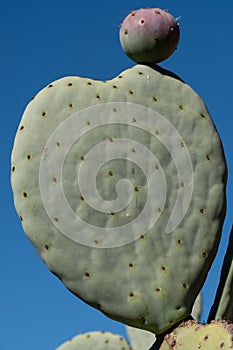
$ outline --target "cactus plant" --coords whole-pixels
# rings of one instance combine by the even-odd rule
[[[138,63],[158,63],[168,58],[174,51],[177,47],[180,36],[180,32],[179,25],[173,16],[166,11],[158,8],[147,8],[145,9],[139,9],[131,12],[124,20],[120,27],[120,41],[123,49],[130,58]]]
[[[78,77],[66,77],[52,83],[41,91],[28,105],[19,126],[15,140],[12,158],[12,183],[16,208],[26,233],[47,265],[64,283],[74,293],[109,316],[130,325],[159,333],[163,331],[189,315],[193,304],[202,286],[215,254],[219,242],[225,207],[225,185],[223,181],[226,171],[225,160],[220,140],[206,108],[201,99],[187,84],[145,65],[138,65],[121,73],[117,78],[104,83]],[[99,213],[88,206],[77,188],[76,169],[85,162],[83,156],[97,143],[104,142],[103,157],[115,156],[110,147],[122,145],[122,139],[133,139],[156,153],[157,160],[145,164],[144,169],[151,166],[163,170],[166,175],[167,196],[165,205],[158,201],[153,203],[158,214],[162,213],[155,225],[144,234],[135,225],[136,241],[111,249],[99,249],[101,242],[94,233],[92,247],[83,246],[61,233],[61,226],[66,230],[69,224],[63,214],[64,208],[59,212],[59,185],[61,181],[60,171],[49,157],[63,152],[67,134],[61,131],[52,145],[46,145],[50,136],[63,121],[74,121],[69,117],[90,106],[83,126],[85,135],[76,142],[69,153],[63,168],[63,186],[65,194],[73,210],[86,221],[90,220],[92,226],[120,226],[126,224],[128,211],[133,219],[138,215],[145,202],[146,191],[145,176],[135,167],[120,159],[100,169],[96,187],[110,200],[116,183],[124,177],[131,181],[135,190],[134,201],[117,215]],[[193,185],[192,196],[185,218],[170,234],[166,233],[167,225],[175,207],[178,212],[182,200],[186,200],[190,192]],[[108,126],[90,130],[95,122],[93,115],[107,106]],[[176,146],[169,147],[165,130],[171,123],[183,138],[175,140]],[[69,128],[69,141],[80,132],[81,125],[78,119],[75,125]],[[49,218],[40,194],[43,190],[52,211]],[[39,187],[41,163],[45,168],[44,188]],[[128,120],[122,120],[123,128],[119,125],[111,125],[128,112]],[[190,171],[187,178],[181,168],[183,160]],[[99,159],[94,158],[89,166],[94,170],[99,163]],[[167,117],[160,120],[153,115],[153,111]],[[161,187],[161,174],[155,173]],[[178,186],[180,198],[176,196]],[[151,129],[156,134],[151,136]],[[77,227],[78,234],[82,228]],[[134,155],[130,146],[129,152]],[[151,125],[146,125],[147,119]],[[180,175],[177,179],[177,169]]]
[[[26,234],[50,270],[57,275],[69,290],[87,303],[115,320],[159,335],[156,348],[168,331],[190,316],[195,301],[203,285],[216,253],[220,239],[225,214],[226,200],[225,196],[227,171],[224,153],[219,135],[204,103],[194,90],[174,74],[154,64],[169,56],[176,47],[179,39],[179,27],[174,19],[166,12],[156,9],[141,9],[125,20],[121,27],[121,43],[125,49],[125,35],[130,44],[125,50],[137,62],[145,62],[124,71],[114,78],[105,82],[79,77],[67,77],[54,81],[40,91],[27,106],[17,131],[12,154],[12,184],[15,206]],[[142,46],[140,35],[134,36],[140,18],[144,18],[142,35],[148,35],[147,46],[151,41],[151,34],[159,33],[151,48]],[[185,324],[192,334],[195,322]],[[156,22],[150,19],[152,14],[160,19]],[[180,326],[176,334],[181,334],[184,327]]]

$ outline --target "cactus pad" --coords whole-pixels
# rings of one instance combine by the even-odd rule
[[[113,333],[107,332],[102,332],[94,331],[96,332],[91,332],[78,335],[63,344],[56,349],[59,350],[114,350],[132,350],[131,346],[127,342],[124,338],[119,335]]]
[[[233,325],[226,322],[216,322],[214,321],[209,324],[201,324],[194,321],[189,321],[182,324],[178,327],[172,332],[166,336],[164,341],[159,350],[178,350],[176,349],[185,350],[189,349],[196,350],[202,349],[205,350],[216,350],[225,349],[229,350],[233,348]]]
[[[104,82],[78,77],[66,77],[53,82],[37,94],[27,107],[18,128],[12,155],[12,184],[16,209],[27,235],[50,270],[59,277],[69,290],[89,304],[115,320],[156,333],[161,333],[189,315],[195,300],[204,282],[218,247],[225,211],[226,164],[220,140],[212,121],[202,100],[189,86],[162,69],[137,64],[111,80]],[[85,193],[79,188],[80,180]],[[92,193],[94,206],[89,198]],[[96,144],[101,148],[96,153]],[[85,176],[79,174],[86,169]],[[97,191],[93,185],[95,180]]]
[[[226,253],[224,259],[221,272],[219,283],[216,294],[215,299],[210,311],[209,316],[209,320],[227,320],[233,322],[233,297],[232,299],[233,293],[233,226],[229,237],[229,241]]]
[[[130,342],[131,345],[133,350],[146,350],[150,349],[153,344],[154,344],[156,339],[154,334],[150,332],[140,329],[132,327],[127,326],[126,328],[128,336],[129,336]]]
[[[199,321],[200,321],[200,319],[202,314],[203,308],[203,302],[202,291],[197,297],[197,298],[193,306],[192,312],[191,314],[194,319],[194,320]]]

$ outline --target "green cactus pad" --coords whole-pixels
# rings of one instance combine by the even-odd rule
[[[189,315],[195,300],[203,284],[216,252],[220,238],[225,212],[226,165],[221,142],[203,101],[189,86],[156,66],[137,65],[126,70],[114,79],[104,82],[78,77],[66,77],[52,83],[39,92],[26,108],[15,138],[12,157],[12,184],[16,209],[21,220],[24,230],[48,268],[61,279],[68,289],[87,303],[110,317],[123,323],[157,333],[161,333]],[[86,167],[86,174],[83,178],[86,193],[95,195],[96,209],[91,206],[79,187],[78,173]],[[131,201],[120,208],[118,199],[129,194]],[[98,170],[95,180],[97,190],[96,194],[90,178]],[[100,152],[96,155],[91,153],[96,145],[100,145]],[[119,205],[114,212],[112,203]],[[116,196],[120,187],[122,197]],[[68,133],[61,128],[69,126]],[[146,231],[142,223],[150,226]],[[111,233],[100,236],[102,231]],[[104,166],[97,169],[102,161]],[[147,198],[151,199],[148,207]],[[107,202],[109,210],[105,208]]]
[[[101,332],[95,331],[78,335],[63,344],[56,349],[59,350],[114,350],[132,350],[131,346],[127,342],[124,338],[119,335],[113,333],[107,332]]]
[[[220,300],[219,306],[216,313],[215,318],[216,320],[222,319],[231,320],[229,321],[233,322],[233,302],[232,298],[233,294],[233,282],[232,284],[233,278],[233,261],[232,261],[228,275],[227,279],[226,280],[221,299]]]
[[[192,312],[191,314],[193,318],[197,321],[200,321],[200,319],[203,309],[203,300],[202,293],[200,293],[197,297],[193,306]]]
[[[214,302],[211,308],[209,316],[209,320],[227,320],[233,322],[233,300],[232,295],[233,297],[233,226],[231,229],[227,250],[224,259],[221,272],[219,283],[216,294]]]
[[[150,332],[140,329],[128,326],[126,328],[128,336],[129,336],[131,347],[132,345],[133,350],[146,350],[150,349],[153,344],[154,344],[156,339],[154,334]]]
[[[209,324],[201,324],[194,321],[189,321],[182,324],[178,327],[172,332],[166,336],[164,341],[159,350],[178,350],[176,349],[185,350],[189,349],[192,350],[197,350],[201,349],[206,350],[217,350],[222,349],[229,350],[233,348],[233,325],[226,322],[216,322],[214,321]]]

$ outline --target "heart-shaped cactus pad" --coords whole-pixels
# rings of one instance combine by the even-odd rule
[[[50,270],[59,277],[69,290],[89,304],[115,320],[159,334],[189,316],[194,302],[203,284],[216,252],[220,238],[225,211],[226,163],[220,139],[203,101],[189,86],[172,74],[156,66],[137,65],[126,70],[113,79],[105,82],[72,76],[56,80],[38,93],[28,105],[20,122],[14,144],[12,156],[12,184],[16,209],[27,235]]]

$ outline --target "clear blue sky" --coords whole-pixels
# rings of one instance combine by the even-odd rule
[[[118,26],[129,11],[141,7],[157,7],[166,8],[176,17],[180,16],[181,36],[179,47],[173,56],[160,65],[166,68],[172,70],[196,90],[202,97],[206,103],[223,141],[229,170],[228,193],[228,209],[223,234],[223,239],[217,260],[207,281],[204,292],[205,303],[204,318],[213,298],[229,231],[233,220],[233,161],[232,132],[233,128],[232,105],[233,97],[232,78],[233,47],[232,42],[232,22],[233,4],[232,0],[225,0],[218,2],[198,0],[191,2],[185,0],[143,1],[130,0],[106,1],[42,0],[38,2],[23,0],[2,1],[0,7],[1,18],[0,23],[1,114],[0,161],[1,167],[0,178],[1,194],[0,207],[2,244],[1,242],[0,333],[1,348],[5,350],[21,349],[51,350],[67,339],[78,333],[93,330],[102,330],[111,331],[125,335],[124,326],[107,318],[97,311],[86,305],[73,296],[45,266],[24,234],[19,220],[14,209],[9,179],[10,169],[10,155],[15,132],[24,109],[32,96],[51,81],[67,75],[77,75],[106,80],[113,77],[134,64],[122,51],[118,38]]]

